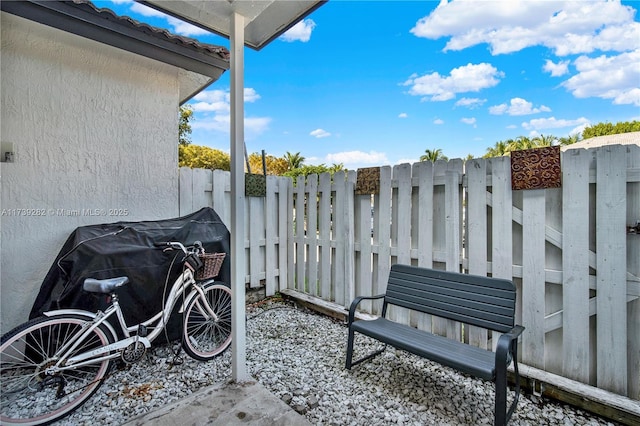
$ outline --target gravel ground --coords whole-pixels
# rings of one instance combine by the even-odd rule
[[[348,371],[344,367],[347,330],[345,324],[276,300],[247,307],[247,361],[249,373],[264,386],[316,425],[463,425],[492,424],[494,388],[492,383],[477,380],[410,354],[389,347],[383,354]],[[137,416],[178,400],[204,387],[230,380],[231,350],[207,363],[195,361],[183,353],[179,357],[180,364],[172,365],[174,347],[163,345],[150,350],[142,360],[128,369],[114,372],[93,397],[72,415],[60,421],[55,425],[119,425]],[[611,425],[615,424],[566,405],[523,393],[510,423],[514,425]],[[356,340],[355,358],[379,346],[374,342],[360,335]]]

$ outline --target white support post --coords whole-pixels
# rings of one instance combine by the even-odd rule
[[[231,56],[231,78],[230,82],[231,110],[230,148],[231,156],[231,278],[232,304],[232,379],[236,382],[244,382],[249,380],[246,364],[245,290],[245,255],[244,206],[245,202],[244,179],[244,100],[243,96],[244,88],[244,16],[234,13],[231,20],[230,42]]]

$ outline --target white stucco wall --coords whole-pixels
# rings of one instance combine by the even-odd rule
[[[177,139],[179,94],[178,69],[170,66],[13,16],[1,12],[1,141],[14,143],[15,163],[1,163],[1,250],[0,285],[1,320],[0,331],[4,333],[26,319],[43,278],[69,234],[78,226],[124,220],[149,220],[178,216]],[[100,211],[99,216],[88,216],[85,210]]]

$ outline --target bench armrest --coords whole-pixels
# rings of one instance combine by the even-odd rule
[[[371,296],[359,296],[354,299],[350,305],[348,323],[349,325],[352,324],[355,318],[355,312],[357,307],[362,300],[375,300],[380,299],[386,297],[384,296],[386,295],[382,294],[381,295]]]
[[[514,346],[517,345],[517,338],[521,335],[525,328],[519,325],[516,325],[508,332],[501,335],[498,341],[496,349],[496,366],[502,363],[506,367],[510,363],[511,355],[516,352]]]

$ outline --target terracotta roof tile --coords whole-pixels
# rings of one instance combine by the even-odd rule
[[[192,38],[174,34],[165,29],[155,27],[139,21],[127,16],[120,16],[110,9],[106,8],[97,8],[94,4],[87,0],[71,0],[75,5],[108,20],[116,21],[121,24],[128,26],[143,33],[156,37],[163,38],[178,45],[203,53],[211,55],[216,55],[229,62],[230,58],[230,53],[226,47],[204,43]]]

